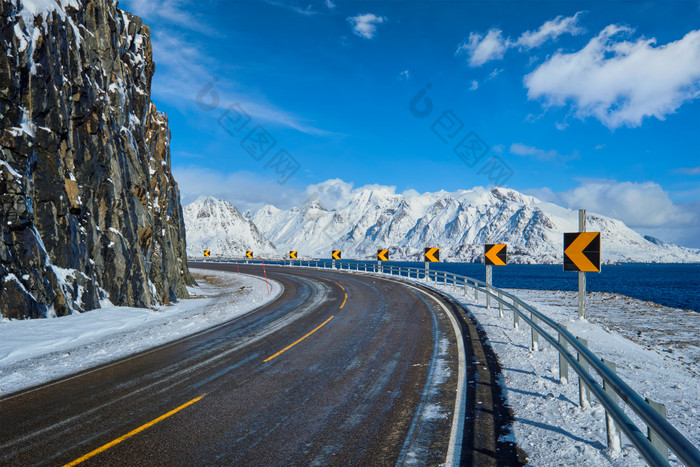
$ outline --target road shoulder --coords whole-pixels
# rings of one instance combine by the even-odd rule
[[[148,309],[112,306],[59,318],[28,320],[0,320],[0,398],[24,389],[39,385],[141,352],[207,329],[255,310],[277,298],[283,289],[279,283],[270,280],[268,289],[264,280],[250,275],[192,269],[193,273],[200,285],[189,290],[194,298],[180,301],[173,305]]]

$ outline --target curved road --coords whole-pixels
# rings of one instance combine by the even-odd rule
[[[285,287],[279,299],[248,314],[198,334],[86,372],[0,399],[0,465],[393,465],[407,463],[440,464],[449,456],[471,460],[471,454],[463,452],[461,426],[471,413],[453,418],[460,375],[457,338],[444,306],[428,292],[384,278],[328,271],[267,267],[267,275]],[[231,264],[191,264],[196,267],[236,270]],[[259,266],[241,266],[241,272],[261,275]],[[450,452],[450,438],[456,448]]]

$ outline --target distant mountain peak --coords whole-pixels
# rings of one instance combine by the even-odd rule
[[[256,256],[273,256],[277,254],[275,246],[259,230],[251,220],[244,215],[230,202],[209,196],[201,197],[183,209],[183,216],[187,233],[187,256],[202,256],[204,250],[210,250],[213,256],[243,256],[245,251],[252,250]],[[268,212],[274,212],[277,208],[269,207]]]
[[[477,187],[466,190],[419,193],[412,191],[397,195],[393,187],[370,186],[353,190],[352,185],[335,179],[314,186],[325,190],[318,198],[306,202],[301,209],[275,210],[263,208],[254,214],[253,221],[266,236],[283,251],[294,249],[307,256],[328,257],[332,249],[341,249],[345,258],[374,259],[377,248],[390,248],[394,259],[419,259],[425,246],[441,246],[441,257],[448,261],[482,261],[484,242],[508,243],[512,262],[529,263],[557,263],[563,260],[563,233],[578,231],[578,212],[546,202],[509,188],[489,188]],[[700,251],[646,239],[617,220],[593,213],[588,213],[588,231],[603,231],[603,260],[609,262],[700,262]],[[328,195],[328,190],[333,190],[332,202],[339,207],[330,208],[319,201]]]

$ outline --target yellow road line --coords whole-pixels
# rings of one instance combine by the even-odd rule
[[[307,338],[327,324],[330,320],[334,318],[334,315],[327,319],[327,320],[317,327],[293,343],[271,356],[264,360],[263,363],[267,362],[275,358],[294,346],[301,342]]]
[[[346,294],[348,293],[345,293],[345,297],[343,303],[341,304],[340,308],[341,310],[344,306],[347,300],[348,295]]]
[[[93,451],[65,465],[64,467],[71,467],[77,465],[106,450],[137,434],[154,425],[202,399],[206,394],[194,399],[149,422],[136,429]]]
[[[344,287],[340,284],[338,282],[334,282],[344,291],[345,291]]]

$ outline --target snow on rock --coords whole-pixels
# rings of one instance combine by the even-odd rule
[[[275,247],[258,229],[250,220],[245,218],[231,203],[211,197],[203,197],[188,205],[184,208],[183,213],[187,236],[187,252],[189,256],[202,256],[204,250],[210,250],[213,256],[244,256],[247,250],[252,250],[256,256],[261,255],[268,257],[277,255]]]
[[[11,318],[34,318],[67,315],[100,307],[104,300],[103,290],[116,305],[140,307],[169,303],[187,295],[186,286],[192,283],[187,267],[179,192],[170,170],[170,134],[166,116],[158,111],[149,96],[155,69],[149,29],[139,18],[118,9],[116,0],[14,0],[0,2],[0,44],[6,52],[0,55],[2,89],[0,103],[0,220],[0,279],[11,273],[19,280],[0,283],[0,316]],[[53,266],[73,271],[68,285]]]
[[[484,243],[507,243],[510,263],[560,264],[563,260],[563,232],[578,232],[578,212],[505,188],[484,189],[480,187],[452,192],[422,193],[410,192],[396,194],[392,188],[371,186],[352,190],[342,180],[331,180],[315,186],[321,194],[314,193],[300,208],[282,210],[267,205],[253,215],[254,224],[282,251],[297,250],[301,256],[328,257],[332,249],[341,249],[345,258],[374,259],[378,248],[390,248],[392,260],[422,260],[423,249],[428,246],[441,248],[441,260],[468,262],[481,261]],[[586,230],[602,232],[602,262],[700,262],[700,250],[685,248],[643,237],[618,220],[588,212]]]
[[[161,306],[151,309],[109,306],[106,302],[101,309],[48,320],[20,320],[0,319],[0,397],[19,390],[46,382],[124,357],[200,331],[249,312],[276,298],[282,291],[281,284],[271,280],[269,295],[264,280],[252,276],[213,271],[201,271],[196,274],[200,286],[188,288],[193,299],[183,300],[172,306]],[[64,270],[59,272],[68,277],[74,272]]]

